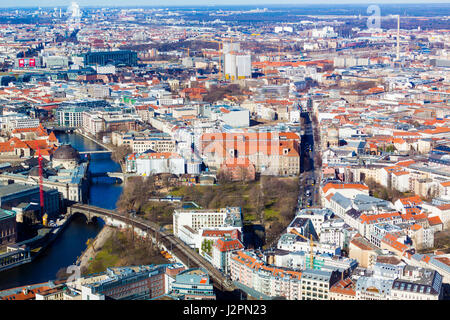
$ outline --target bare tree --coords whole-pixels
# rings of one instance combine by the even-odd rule
[[[111,159],[122,166],[125,162],[125,158],[128,154],[132,153],[132,150],[130,146],[129,145],[123,144],[123,145],[116,147],[113,151],[111,157]]]

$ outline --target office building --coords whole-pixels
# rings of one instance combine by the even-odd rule
[[[213,286],[210,281],[209,275],[204,270],[198,269],[188,269],[177,274],[174,281],[171,285],[171,296],[177,297],[178,299],[185,300],[215,300],[216,298],[214,291]]]
[[[137,66],[137,53],[132,51],[102,51],[100,52],[88,52],[83,55],[84,61],[84,66],[93,65],[98,65],[102,66],[111,65],[118,66],[122,65],[129,66]]]

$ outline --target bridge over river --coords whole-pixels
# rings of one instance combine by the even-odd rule
[[[110,150],[93,150],[89,151],[80,151],[79,154],[99,154],[108,153],[112,153],[112,151]]]
[[[222,291],[232,291],[237,289],[228,278],[203,257],[193,250],[183,242],[171,234],[165,232],[155,223],[136,217],[131,217],[123,215],[113,211],[85,204],[76,203],[68,207],[68,214],[80,213],[85,215],[89,221],[96,217],[101,218],[108,225],[123,227],[132,227],[139,236],[150,238],[161,249],[168,251],[175,259],[190,268],[202,268],[206,270],[213,281],[215,287]]]

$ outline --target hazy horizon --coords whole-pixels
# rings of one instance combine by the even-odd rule
[[[317,0],[313,3],[309,0],[282,0],[278,1],[272,0],[226,0],[222,1],[214,0],[194,0],[190,1],[184,0],[167,0],[161,5],[161,1],[147,0],[78,0],[77,3],[82,7],[128,7],[143,6],[160,7],[183,6],[202,6],[206,7],[211,6],[260,6],[269,5],[273,6],[282,5],[306,5],[310,6],[323,4],[338,5],[369,5],[373,4],[384,5],[411,4],[450,4],[449,0],[434,0],[430,1],[422,0],[380,0],[376,1],[356,0],[337,0],[333,1],[327,0]],[[11,0],[0,0],[0,7],[5,8],[47,7],[70,6],[71,0],[21,0],[19,6],[15,5]]]

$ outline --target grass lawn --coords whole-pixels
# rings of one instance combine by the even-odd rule
[[[103,249],[97,253],[94,259],[92,259],[89,265],[87,273],[96,273],[105,271],[106,267],[116,266],[117,263],[120,259],[118,255],[114,254],[112,254],[109,250],[105,249]]]
[[[96,273],[105,271],[109,267],[114,267],[135,265],[158,264],[167,263],[168,261],[158,252],[160,251],[152,248],[151,243],[147,242],[143,242],[131,236],[131,232],[116,231],[107,239],[101,250],[97,252],[95,258],[91,260],[85,274]]]
[[[172,188],[169,192],[170,195],[183,197],[183,201],[192,201],[204,208],[216,209],[228,206],[241,206],[245,222],[258,220],[258,206],[263,213],[265,221],[281,221],[285,223],[289,222],[291,218],[290,214],[292,213],[296,203],[298,192],[298,182],[297,178],[289,178],[271,177],[265,176],[263,180],[247,182],[230,182],[219,185],[207,186],[184,186]]]
[[[280,212],[270,208],[271,209],[265,209],[264,212],[265,219],[268,221],[272,221],[273,220],[278,219]]]

